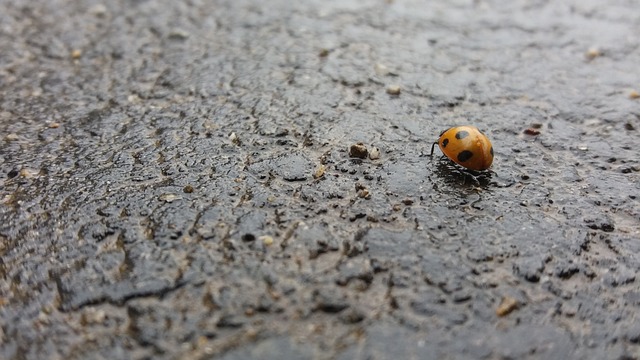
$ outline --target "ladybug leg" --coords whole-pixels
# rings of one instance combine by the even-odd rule
[[[468,185],[468,184],[473,186],[478,187],[481,185],[479,180],[478,179],[475,174],[469,171],[461,171],[462,175],[463,175],[462,180],[462,184],[460,185]]]
[[[434,142],[432,145],[430,155],[428,156],[432,157],[433,153],[434,153],[435,145],[439,144],[437,143],[439,142]]]
[[[481,187],[481,183],[477,176],[472,174],[470,175],[472,179],[475,186],[477,187]]]

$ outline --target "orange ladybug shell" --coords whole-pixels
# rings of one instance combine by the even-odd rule
[[[489,139],[483,133],[473,126],[459,126],[450,128],[441,133],[438,144],[442,152],[450,159],[456,163],[466,168],[473,170],[484,170],[490,167],[493,161],[493,148]]]

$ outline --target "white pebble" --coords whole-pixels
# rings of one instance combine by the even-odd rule
[[[400,86],[398,85],[389,85],[387,88],[386,92],[391,95],[399,95],[401,90]]]
[[[238,145],[240,143],[240,139],[239,138],[235,132],[232,132],[229,136],[229,138],[233,144],[234,144]]]
[[[371,147],[373,148],[369,151],[369,157],[371,160],[375,160],[380,158],[380,152],[379,148],[375,147]]]
[[[385,65],[380,63],[376,63],[374,67],[374,69],[375,73],[379,76],[385,76],[389,74],[390,72],[389,68]]]

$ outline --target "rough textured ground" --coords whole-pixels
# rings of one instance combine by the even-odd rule
[[[0,359],[207,359],[277,358],[282,359],[524,359],[640,359],[640,225],[638,144],[640,127],[640,72],[640,4],[630,0],[517,1],[319,0],[121,1],[0,0]],[[444,158],[427,156],[438,134],[449,126],[468,123],[478,126],[491,137],[497,155],[491,172],[473,177]],[[379,159],[350,159],[348,148],[358,142],[381,149]],[[401,87],[399,96],[386,92],[393,84]]]

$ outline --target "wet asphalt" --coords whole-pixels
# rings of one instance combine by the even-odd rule
[[[638,151],[640,124],[640,5],[633,1],[465,1],[369,0],[319,1],[252,0],[188,1],[0,0],[0,359],[640,359],[640,181]],[[444,129],[460,125],[478,126],[492,142],[495,156],[491,169],[478,172],[466,170],[430,148]]]

